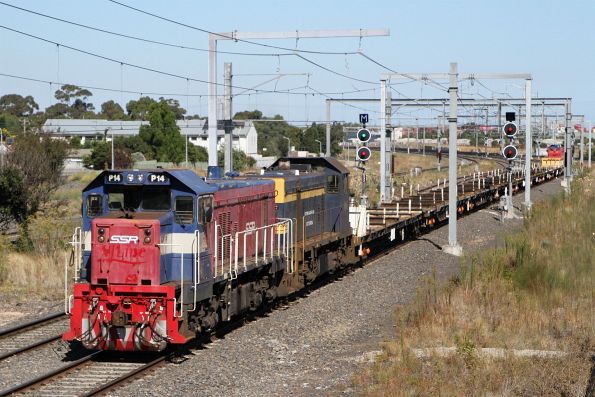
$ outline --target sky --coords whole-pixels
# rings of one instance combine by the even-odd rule
[[[197,28],[215,32],[269,32],[320,29],[390,29],[390,37],[374,37],[268,40],[253,40],[270,47],[228,40],[218,41],[218,51],[269,54],[265,57],[218,53],[217,81],[222,82],[224,61],[233,63],[233,112],[259,109],[267,116],[279,114],[298,126],[325,120],[325,98],[379,98],[380,76],[388,70],[409,73],[447,73],[451,62],[458,62],[459,73],[530,73],[533,78],[533,97],[572,97],[572,112],[595,122],[595,0],[514,0],[357,1],[345,0],[259,1],[197,1],[117,0],[124,4]],[[56,101],[53,96],[59,82],[93,87],[91,101],[97,108],[110,98],[123,105],[147,92],[177,99],[190,114],[207,115],[207,84],[193,80],[207,80],[208,53],[141,42],[86,29],[36,15],[0,3],[0,73],[46,81],[42,83],[0,76],[0,96],[11,93],[33,96],[43,109]],[[0,0],[5,3],[66,20],[115,32],[178,45],[206,49],[208,45],[208,33],[155,18],[107,0],[76,1],[72,0]],[[503,80],[461,81],[460,98],[524,97],[524,80]],[[404,79],[390,80],[393,98],[447,98],[446,79],[426,83]],[[331,120],[357,122],[359,113],[369,113],[372,125],[378,122],[379,104],[333,103]],[[434,124],[441,110],[400,109],[394,116],[397,122]],[[110,58],[112,62],[75,51],[67,46]],[[173,77],[129,66],[135,65],[181,76]],[[548,108],[543,111],[552,116],[564,113],[562,108]],[[16,30],[51,41],[45,42],[5,29]],[[475,110],[462,108],[460,113],[485,114]],[[245,91],[254,87],[274,93]],[[293,50],[321,52],[325,54],[298,52]],[[108,88],[114,91],[103,91],[96,88]]]

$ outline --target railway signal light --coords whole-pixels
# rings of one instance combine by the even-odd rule
[[[517,133],[518,132],[518,128],[516,124],[512,122],[507,122],[503,127],[503,131],[505,135],[509,138],[510,138],[514,137]]]
[[[363,146],[359,148],[358,149],[356,155],[358,160],[361,161],[366,161],[370,159],[371,155],[371,151],[368,147],[364,146]]]
[[[503,156],[508,160],[512,160],[516,158],[517,156],[517,149],[516,147],[512,145],[507,145],[503,150]]]
[[[366,143],[370,140],[371,136],[370,131],[367,129],[363,128],[357,131],[357,139],[362,143]]]

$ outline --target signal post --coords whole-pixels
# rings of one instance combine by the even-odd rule
[[[506,199],[507,211],[506,218],[514,218],[514,211],[512,199],[512,161],[518,156],[518,150],[514,144],[514,138],[518,131],[518,127],[515,123],[515,112],[506,112],[506,119],[507,123],[502,128],[505,138],[509,139],[508,144],[503,148],[502,153],[504,157],[508,160],[507,173],[508,171],[508,191]],[[528,158],[530,162],[530,153]]]
[[[357,138],[361,145],[356,152],[356,157],[358,164],[356,167],[362,171],[362,191],[360,201],[360,206],[367,207],[366,179],[366,170],[365,163],[370,159],[371,155],[371,151],[367,145],[371,137],[370,131],[366,128],[366,124],[368,121],[368,114],[360,114],[359,118],[362,124],[362,128],[358,130],[357,134]]]

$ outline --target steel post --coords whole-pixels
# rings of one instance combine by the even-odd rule
[[[572,114],[571,111],[571,105],[570,101],[566,101],[565,108],[565,147],[564,180],[565,188],[566,192],[570,192],[570,183],[572,180],[572,143],[571,134],[572,134],[570,125],[571,125]]]
[[[114,142],[114,137],[113,132],[111,128],[109,128],[109,132],[111,133],[111,170],[114,170],[115,168],[115,161]]]
[[[531,169],[532,151],[531,108],[532,102],[531,100],[532,80],[527,78],[525,86],[526,107],[525,112],[526,110],[525,119],[526,117],[525,140],[526,151],[525,156],[525,181],[524,204],[526,210],[530,209],[531,205]]]
[[[386,101],[386,80],[380,80],[380,203],[386,201],[387,197],[385,196],[386,190],[386,141],[385,137],[386,125],[386,117],[385,113]]]
[[[330,121],[331,115],[331,102],[328,100],[326,100],[326,156],[329,157],[331,156],[331,125]]]
[[[217,154],[217,76],[216,72],[217,66],[217,36],[212,34],[209,37],[208,71],[209,82],[208,85],[208,171],[208,177],[219,177],[220,173],[218,169]]]
[[[589,140],[588,145],[588,167],[591,168],[592,164],[592,125],[591,121],[588,122],[589,126],[588,139]]]
[[[232,119],[232,63],[224,63],[224,113],[223,117],[224,121],[225,144],[224,155],[224,173],[226,174],[233,171],[233,126],[231,121]]]
[[[449,77],[449,92],[450,96],[449,105],[449,115],[448,119],[449,125],[449,206],[448,235],[448,246],[444,247],[444,251],[458,256],[462,254],[462,248],[457,242],[457,204],[458,200],[457,189],[457,104],[458,76],[457,63],[451,63]]]
[[[580,137],[580,147],[579,145],[580,151],[580,164],[581,168],[583,167],[584,163],[584,134],[583,134],[585,123],[583,122],[582,126],[581,124]]]

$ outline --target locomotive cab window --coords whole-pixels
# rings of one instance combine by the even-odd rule
[[[129,210],[134,210],[136,211],[140,209],[152,211],[168,211],[171,207],[171,194],[170,189],[163,187],[118,186],[110,186],[107,192],[108,209],[112,211]]]
[[[89,195],[87,198],[87,216],[90,217],[95,217],[101,214],[103,210],[103,197],[100,195],[92,194],[94,195]]]
[[[213,196],[201,196],[198,200],[198,219],[199,223],[204,224],[212,221],[213,211]]]
[[[193,196],[180,196],[175,198],[175,220],[177,224],[185,225],[192,224],[194,218],[193,205]]]
[[[142,208],[145,210],[164,211],[170,210],[171,204],[170,202],[171,198],[170,190],[166,188],[160,187],[145,187],[143,190]]]
[[[338,193],[339,191],[339,179],[338,175],[331,175],[327,176],[327,192],[332,193]]]

